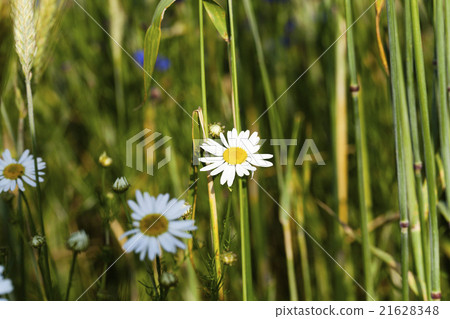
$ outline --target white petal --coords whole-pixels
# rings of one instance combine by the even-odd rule
[[[29,153],[29,150],[28,149],[24,151],[21,156],[18,162],[22,164],[24,160],[28,157]]]
[[[127,202],[129,206],[133,211],[134,212],[141,215],[141,216],[145,216],[145,214],[141,209],[136,202],[132,200],[128,200]]]
[[[228,165],[228,164],[224,162],[221,166],[218,167],[209,173],[211,174],[209,175],[213,176],[217,175],[223,171],[225,170],[225,169]]]
[[[127,231],[122,234],[119,238],[119,240],[120,240],[132,234],[135,234],[139,232],[139,229],[134,229]]]
[[[148,237],[150,238],[149,243],[149,247],[148,251],[150,260],[154,260],[156,256],[157,255],[161,255],[160,249],[157,239],[154,237]]]
[[[209,171],[213,170],[221,165],[223,165],[224,161],[225,160],[221,160],[221,161],[208,165],[202,168],[201,171]]]
[[[182,238],[192,238],[192,235],[188,233],[177,230],[169,230],[170,233],[175,236]]]
[[[223,161],[223,158],[221,153],[220,157],[203,157],[199,158],[199,162],[200,161],[204,163],[213,163]]]
[[[220,182],[223,186],[224,185],[226,181],[229,187],[231,186],[234,180],[235,176],[235,166],[231,165],[227,165],[227,166],[221,176]]]
[[[136,201],[139,206],[140,207],[142,212],[146,212],[146,207],[143,196],[140,190],[136,190]]]
[[[144,195],[144,199],[145,205],[148,211],[150,212],[154,211],[155,202],[155,198],[152,196],[150,196],[148,192],[145,192]]]
[[[175,221],[171,221],[169,224],[169,231],[173,230],[186,231],[192,231],[197,229],[196,225],[195,227],[194,224],[194,220],[179,220]]]
[[[159,194],[156,200],[155,207],[155,212],[160,213],[164,212],[165,209],[168,201],[170,197],[169,198],[169,194]]]
[[[228,148],[230,147],[223,133],[220,133],[220,138],[225,147]]]
[[[245,175],[249,175],[249,173],[242,165],[238,164],[237,166],[236,164],[236,172],[239,177],[243,177]]]
[[[158,240],[164,250],[171,253],[176,253],[176,247],[172,239],[172,236],[169,235],[171,234],[165,233],[158,237]]]
[[[13,162],[13,160],[11,156],[11,154],[9,150],[10,149],[6,149],[2,154],[2,156],[5,161],[9,163]]]

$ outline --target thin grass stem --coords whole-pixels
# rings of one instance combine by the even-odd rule
[[[218,283],[222,282],[222,277],[223,273],[222,268],[222,262],[220,258],[221,252],[219,232],[218,214],[216,200],[213,177],[208,173],[207,180],[208,196],[209,200],[211,233],[213,245],[213,253],[215,262],[216,282]],[[199,14],[200,36],[200,51],[201,73],[202,110],[203,116],[203,130],[206,134],[205,139],[208,138],[209,131],[207,112],[206,80],[205,71],[204,33],[203,8],[203,0],[199,0]],[[224,291],[223,284],[219,284],[219,299],[224,301]]]
[[[352,5],[350,0],[345,0],[347,28],[348,28],[347,37],[348,54],[350,79],[351,83],[350,88],[352,95],[355,118],[356,146],[358,173],[358,189],[360,204],[361,221],[362,243],[363,256],[364,278],[365,288],[367,292],[367,300],[370,300],[370,296],[374,296],[374,289],[373,278],[371,268],[371,262],[370,241],[369,237],[368,224],[370,212],[370,200],[368,197],[370,186],[368,183],[368,168],[366,166],[367,151],[365,135],[364,133],[365,121],[359,99],[359,93],[360,89],[357,76],[355,48],[353,33],[353,29],[348,27],[353,23]]]
[[[415,65],[418,88],[418,93],[419,99],[423,142],[425,157],[425,165],[428,191],[429,211],[429,219],[431,231],[430,254],[430,260],[425,260],[425,263],[430,263],[430,273],[425,276],[431,276],[430,283],[431,283],[430,294],[431,300],[440,299],[439,259],[439,241],[437,225],[437,207],[435,169],[434,147],[431,135],[428,102],[428,94],[427,92],[423,50],[418,1],[416,0],[411,0],[411,7],[412,27]]]
[[[238,182],[239,203],[240,213],[240,223],[241,245],[242,274],[243,288],[243,301],[253,300],[253,285],[251,259],[250,246],[250,235],[249,218],[248,205],[247,180],[239,177]],[[234,27],[233,4],[233,0],[228,0],[229,35],[230,39],[229,48],[229,57],[231,69],[233,102],[232,104],[235,126],[235,127],[239,133],[241,130],[241,121],[239,103],[237,71],[236,46],[236,36]]]
[[[69,299],[70,293],[73,277],[78,253],[77,251],[73,251],[73,253],[71,265],[69,273],[67,288],[66,292],[65,299],[67,302]]]

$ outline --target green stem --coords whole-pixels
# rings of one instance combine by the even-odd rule
[[[448,103],[450,106],[450,5],[447,1],[445,4],[445,24],[446,32],[445,30],[446,36],[446,57],[447,77],[447,87]]]
[[[289,288],[290,296],[290,300],[294,301],[298,300],[297,283],[294,258],[294,252],[292,240],[292,233],[290,219],[281,209],[279,215],[280,222],[282,225],[286,258],[287,269]],[[289,151],[288,158],[288,166],[286,170],[285,183],[281,190],[281,196],[280,207],[291,207],[291,190],[292,172],[294,167],[295,157],[295,148],[292,147]],[[300,118],[296,115],[293,127],[292,139],[296,139],[298,137],[300,125]]]
[[[253,300],[253,292],[252,273],[251,262],[249,220],[248,205],[247,180],[239,177],[238,184],[240,203],[240,222],[241,244],[242,273],[243,289],[243,301]],[[229,42],[232,84],[234,124],[239,133],[241,130],[241,124],[238,89],[236,52],[233,10],[233,0],[228,0],[228,12],[230,31],[229,29],[230,44]]]
[[[67,288],[65,298],[66,301],[70,300],[69,299],[70,291],[72,283],[73,276],[76,263],[76,260],[78,252],[74,251],[73,254],[70,270],[68,280]]]
[[[42,207],[42,200],[39,177],[38,173],[37,152],[36,132],[35,127],[34,115],[33,98],[31,86],[31,81],[30,76],[27,76],[25,82],[26,86],[27,100],[27,105],[31,138],[32,142],[32,152],[34,159],[35,174],[37,194],[38,200],[38,209],[40,225],[42,236],[46,237],[45,236],[45,231]],[[38,264],[42,267],[41,270],[44,274],[43,275],[45,282],[47,298],[51,299],[51,294],[52,284],[49,264],[48,257],[48,249],[46,244],[41,249],[40,263]]]
[[[370,186],[368,182],[368,173],[367,162],[363,159],[367,158],[367,151],[365,135],[365,123],[361,105],[359,99],[359,86],[357,76],[356,62],[354,41],[352,28],[348,28],[353,22],[353,17],[351,1],[345,0],[346,12],[346,18],[348,30],[347,35],[348,54],[350,77],[351,82],[350,87],[352,92],[353,104],[355,116],[356,148],[358,172],[358,180],[361,220],[362,244],[365,288],[367,292],[366,300],[371,300],[374,291],[373,286],[373,278],[371,268],[371,260],[370,243],[368,227],[368,217],[370,214]]]
[[[245,11],[249,22],[256,49],[258,64],[260,69],[262,82],[266,101],[268,109],[269,121],[270,130],[272,134],[272,138],[282,138],[282,131],[280,123],[281,123],[279,116],[274,107],[271,107],[274,101],[274,95],[272,90],[266,65],[260,36],[254,12],[253,5],[251,0],[244,0],[243,2]],[[274,153],[276,174],[279,188],[283,186],[283,174],[280,162],[279,147],[274,147]]]
[[[431,225],[431,267],[431,299],[440,299],[439,259],[439,243],[437,219],[437,211],[436,207],[437,203],[436,194],[435,168],[434,155],[434,148],[431,136],[428,106],[428,100],[426,84],[426,79],[424,63],[419,12],[418,0],[411,0],[411,12],[415,63],[419,97],[423,141],[425,156],[425,165],[427,181],[429,208],[429,217]]]
[[[429,262],[425,262],[429,259],[429,247],[427,243],[427,225],[425,219],[425,212],[424,197],[422,187],[422,161],[420,151],[416,104],[417,104],[415,91],[414,68],[414,57],[412,29],[411,10],[411,1],[405,1],[405,25],[406,47],[406,63],[407,89],[407,93],[412,146],[414,162],[414,176],[417,204],[416,209],[411,212],[411,238],[413,245],[414,260],[417,274],[421,282],[426,282],[426,287],[421,287],[420,291],[423,299],[427,300],[430,292],[430,283],[429,276],[425,275],[430,273]],[[420,235],[420,239],[416,238]]]
[[[207,177],[207,182],[210,212],[210,217],[211,233],[214,251],[213,251],[215,262],[216,281],[219,285],[219,299],[224,301],[224,290],[222,282],[222,263],[220,257],[221,253],[218,218],[217,208],[213,177],[209,173]],[[204,130],[207,135],[203,138],[208,138],[209,131],[207,112],[206,80],[205,71],[204,37],[204,33],[203,29],[204,25],[203,20],[203,0],[199,0],[199,14],[200,36],[200,49],[201,71],[201,81],[202,103],[202,110],[204,121]]]
[[[126,196],[124,192],[123,194],[119,194],[119,197],[121,201],[128,223],[131,228],[132,224],[132,220],[130,215],[128,211],[127,210],[128,204],[127,206],[126,200]]]
[[[439,101],[438,106],[439,116],[440,148],[442,156],[444,170],[445,182],[447,186],[445,189],[447,202],[450,198],[450,131],[449,116],[447,102],[447,90],[446,67],[445,40],[444,11],[444,4],[443,0],[435,0],[435,32],[437,59],[438,84],[439,88],[438,97]],[[437,212],[436,215],[431,217],[432,219],[433,239],[436,240],[432,255],[436,262],[435,266],[432,272],[432,282],[433,286],[432,293],[434,297],[433,299],[436,300],[440,299],[441,293],[439,275],[440,277],[439,254],[439,238]]]
[[[228,0],[228,6],[229,26],[230,30],[229,31],[229,39],[230,37],[229,48],[230,59],[232,82],[232,105],[233,111],[234,125],[238,132],[242,131],[241,130],[241,124],[239,102],[237,72],[236,50],[235,39],[234,24],[232,0]]]
[[[205,128],[206,132],[208,129],[207,104],[206,90],[205,61],[204,36],[203,5],[203,0],[198,0],[199,6],[199,17],[200,39],[200,51],[201,73],[201,81],[202,103],[202,110],[204,117]]]
[[[417,210],[417,206],[416,195],[414,187],[414,177],[412,151],[409,122],[407,110],[407,103],[400,47],[398,36],[394,1],[388,3],[388,16],[391,70],[391,75],[392,95],[395,123],[397,166],[399,196],[400,218],[401,242],[401,263],[402,285],[402,294],[403,300],[409,300],[408,270],[409,272],[409,246],[408,239],[409,215],[408,210],[414,212]],[[413,244],[417,244],[418,237],[415,235]]]

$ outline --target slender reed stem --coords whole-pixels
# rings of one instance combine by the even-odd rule
[[[440,142],[440,148],[442,156],[444,172],[445,182],[446,185],[450,185],[450,129],[448,108],[447,101],[447,83],[446,64],[445,41],[444,12],[444,5],[443,0],[435,0],[435,31],[437,58],[438,90],[438,99],[439,101],[438,106],[439,120]],[[445,187],[446,198],[450,200],[450,187]]]
[[[241,244],[242,275],[243,287],[243,301],[253,300],[253,290],[250,245],[250,232],[248,206],[247,180],[239,177],[238,182],[238,186],[240,202],[240,222]],[[233,104],[235,127],[239,133],[241,130],[241,123],[238,92],[237,69],[235,37],[233,11],[233,0],[228,0],[228,13],[230,29],[229,31],[230,43],[229,43],[232,84],[233,100]]]
[[[290,296],[290,300],[293,301],[298,300],[297,283],[294,258],[291,224],[291,220],[283,211],[279,211],[279,219],[282,226],[283,232],[287,269],[288,279]],[[292,172],[294,167],[295,157],[295,148],[292,147],[289,151],[288,158],[288,166],[286,170],[285,183],[281,190],[281,196],[280,207],[291,207],[291,190]],[[296,116],[293,127],[292,139],[296,139],[298,137],[300,125],[300,118]]]
[[[199,17],[200,39],[200,49],[201,75],[202,109],[203,115],[204,117],[205,129],[208,130],[207,104],[206,89],[205,61],[204,34],[203,8],[203,0],[198,0],[199,8]]]
[[[417,203],[414,210],[410,209],[411,226],[410,228],[412,245],[413,247],[414,261],[417,274],[421,283],[427,282],[427,278],[426,274],[430,271],[427,267],[426,259],[429,259],[429,248],[427,242],[427,229],[425,221],[425,211],[422,184],[422,163],[419,144],[419,138],[417,117],[414,72],[414,61],[411,13],[411,5],[410,1],[405,1],[405,26],[406,48],[406,65],[407,88],[406,87],[407,95],[412,147],[414,162],[414,178]],[[419,289],[421,295],[424,300],[428,300],[429,290],[427,293],[427,285]]]
[[[431,137],[426,82],[420,23],[418,0],[411,0],[411,11],[413,36],[414,54],[419,97],[422,130],[425,158],[425,165],[427,181],[429,208],[429,216],[431,232],[431,250],[431,263],[430,267],[431,271],[431,299],[440,299],[439,259],[439,243],[437,219],[437,208],[435,172],[434,151],[434,145]]]
[[[216,276],[217,283],[222,282],[222,264],[220,256],[221,254],[221,250],[219,236],[219,228],[216,199],[214,187],[214,182],[212,176],[208,174],[207,178],[208,184],[208,190],[210,210],[210,220],[212,237],[214,253]],[[219,299],[222,300],[224,299],[224,293],[223,284],[219,284]]]
[[[238,86],[237,75],[236,47],[235,42],[234,22],[233,13],[233,5],[232,7],[233,0],[228,0],[228,8],[229,26],[230,30],[229,31],[230,35],[229,36],[230,40],[229,45],[229,56],[231,68],[232,84],[232,92],[233,96],[232,98],[234,122],[235,127],[239,133],[241,130],[241,124],[239,104]]]
[[[370,243],[368,227],[368,217],[370,214],[370,200],[368,196],[370,185],[368,185],[368,168],[364,166],[367,164],[364,159],[368,156],[364,153],[367,151],[364,131],[365,123],[359,98],[359,86],[357,76],[356,61],[354,41],[352,28],[349,28],[347,35],[348,56],[349,64],[350,78],[351,82],[350,87],[352,94],[355,117],[356,146],[358,173],[358,182],[361,217],[362,246],[363,254],[364,280],[367,293],[367,300],[370,300],[373,295],[373,278],[371,268],[371,262]],[[353,23],[353,17],[351,1],[345,0],[347,28]]]
[[[252,34],[255,44],[258,63],[260,69],[262,82],[266,101],[268,109],[269,121],[270,130],[272,134],[272,138],[282,138],[282,134],[281,121],[275,108],[271,107],[274,101],[274,94],[271,86],[267,69],[261,40],[254,12],[253,5],[251,0],[244,0],[243,2],[245,11],[247,16]],[[279,147],[274,147],[275,166],[278,184],[281,188],[283,184],[283,174],[280,162]]]
[[[303,282],[303,286],[305,298],[305,301],[312,301],[312,296],[311,279],[308,260],[308,253],[305,235],[303,230],[299,227],[297,230],[297,237],[300,255],[301,261],[301,270]],[[302,194],[301,200],[297,203],[296,212],[296,219],[301,226],[304,227],[304,215],[306,207],[306,193],[304,188]]]
[[[39,219],[42,236],[46,237],[45,236],[45,231],[42,207],[42,200],[39,177],[38,173],[37,152],[36,132],[35,127],[34,114],[33,99],[31,85],[31,76],[26,76],[25,83],[26,87],[27,99],[27,105],[31,138],[32,142],[32,151],[34,159],[35,174],[38,202],[37,200],[38,207]],[[51,294],[52,284],[49,264],[48,259],[48,249],[46,244],[41,248],[40,253],[39,264],[43,273],[44,282],[46,287],[47,298],[51,299]]]
[[[65,299],[67,302],[69,299],[70,291],[72,283],[73,276],[76,263],[76,260],[78,253],[77,251],[73,251],[72,261],[71,264],[68,280],[67,288],[66,292]]]
[[[438,106],[439,120],[440,142],[440,148],[442,156],[444,172],[445,182],[447,186],[445,190],[447,201],[449,201],[450,197],[450,129],[447,99],[446,57],[445,48],[444,4],[443,0],[434,0],[435,11],[435,33],[437,57],[438,89]],[[433,284],[432,294],[434,300],[439,300],[441,296],[440,282],[439,247],[438,219],[436,215],[431,217],[432,230],[433,241],[435,246],[432,253],[433,259],[436,259],[436,263],[432,273],[432,286]],[[450,207],[447,203],[447,209]],[[449,5],[447,1],[447,6]]]
[[[447,1],[445,4],[445,24],[446,32],[445,30],[446,36],[446,63],[447,71],[447,87],[448,103],[450,106],[450,5]]]
[[[401,250],[402,296],[403,300],[409,300],[408,272],[409,268],[409,253],[408,230],[409,224],[408,209],[414,209],[415,201],[415,193],[413,181],[413,172],[411,142],[409,135],[409,125],[406,104],[406,99],[400,48],[397,30],[397,22],[395,12],[395,5],[393,0],[388,0],[387,6],[388,16],[389,38],[391,70],[392,102],[394,116],[395,138],[397,165],[397,174],[399,198],[400,216]]]
[[[19,274],[20,272],[20,285],[18,291],[18,295],[22,300],[26,300],[26,294],[25,296],[26,288],[26,272],[25,267],[26,263],[25,256],[25,245],[26,243],[25,238],[21,238],[19,249],[20,267]],[[22,201],[22,192],[19,192],[17,208],[18,212],[18,217],[19,227],[22,233],[25,233],[25,221],[23,212]]]
[[[214,252],[213,250],[215,263],[216,281],[218,283],[222,282],[222,263],[220,258],[221,252],[219,232],[218,214],[216,200],[213,177],[208,173],[207,180],[208,195],[209,199],[210,215],[211,232]],[[207,112],[207,104],[205,70],[204,33],[203,29],[204,25],[203,20],[203,0],[199,0],[199,14],[200,36],[200,50],[201,72],[201,86],[202,98],[203,128],[206,135],[204,138],[208,138],[208,129],[209,131]],[[219,299],[224,301],[224,291],[223,284],[219,284]]]

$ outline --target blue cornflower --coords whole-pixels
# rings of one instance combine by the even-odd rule
[[[155,65],[155,69],[162,72],[167,71],[170,67],[171,63],[169,58],[163,56],[159,56],[158,54]]]
[[[155,63],[155,69],[159,71],[163,72],[167,71],[170,67],[171,63],[169,58],[162,56],[158,56]],[[144,66],[144,51],[142,50],[137,50],[133,55],[136,62],[142,67]]]
[[[144,51],[142,50],[137,50],[139,51],[134,52],[133,56],[134,56],[135,61],[142,67],[144,66]]]

